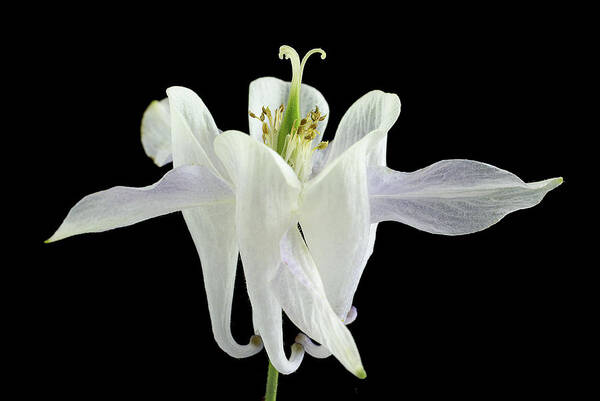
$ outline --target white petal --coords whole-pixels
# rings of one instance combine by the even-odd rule
[[[198,166],[182,166],[167,173],[155,185],[139,188],[135,188],[118,186],[86,196],[73,207],[59,228],[47,242],[59,240],[74,235],[92,232],[99,232],[130,225],[144,220],[180,210],[209,204],[233,202],[233,194],[229,186],[216,176],[207,168]]]
[[[306,184],[300,216],[300,223],[309,248],[319,270],[331,306],[340,319],[344,319],[350,309],[353,295],[363,270],[356,267],[363,266],[369,249],[371,236],[371,224],[366,172],[367,168],[367,155],[385,136],[385,131],[374,131],[352,146],[340,157],[330,164],[316,177]]]
[[[371,202],[371,218],[373,222],[388,220],[398,221],[431,233],[450,235],[466,234],[482,230],[496,223],[506,215],[517,210],[531,207],[539,203],[546,193],[562,183],[562,178],[555,178],[527,184],[513,174],[488,164],[467,160],[444,160],[412,173],[404,173],[385,168],[373,168],[369,170],[369,194]]]
[[[362,378],[366,377],[354,339],[342,321],[332,309],[327,299],[318,271],[297,227],[291,227],[281,242],[281,255],[282,259],[275,277],[272,282],[272,288],[284,310],[292,322],[304,332],[327,348],[349,371]]]
[[[170,87],[167,91],[170,107],[173,160],[175,168],[187,164],[207,166],[213,170],[216,175],[228,181],[227,175],[220,161],[215,155],[213,145],[214,139],[219,135],[219,131],[209,111],[197,94],[185,87]]]
[[[268,284],[275,275],[280,259],[279,242],[287,230],[295,223],[294,212],[298,207],[298,199],[301,185],[292,169],[285,163],[281,157],[263,144],[240,132],[226,131],[215,139],[215,151],[222,161],[235,187],[236,201],[236,223],[238,239],[249,296],[253,310],[253,318],[255,329],[261,337],[272,364],[280,373],[287,374],[297,370],[303,356],[303,349],[299,346],[293,347],[291,360],[287,360],[283,347],[281,307]]]
[[[357,311],[356,307],[352,306],[345,319],[344,322],[345,325],[348,325],[355,321],[355,320],[357,317]]]
[[[231,311],[238,251],[235,222],[235,202],[227,203],[183,211],[183,215],[200,257],[207,296],[214,337],[220,347],[231,356],[240,358],[253,355],[262,349],[262,344],[255,338],[246,345],[239,345],[232,336],[230,327]],[[214,152],[213,141],[220,134],[210,113],[200,98],[191,90],[180,87],[171,87],[167,91],[171,103],[173,156],[175,167],[185,162],[207,166],[229,183],[228,175],[221,162]]]
[[[200,257],[213,333],[219,347],[228,354],[237,358],[241,358],[253,355],[262,349],[262,344],[255,338],[246,345],[237,344],[231,333],[231,308],[237,263],[238,250],[235,225],[235,202],[187,210],[182,213]],[[229,181],[228,175],[214,151],[213,141],[220,133],[208,109],[199,97],[191,90],[181,87],[171,87],[167,91],[170,100],[174,167],[183,164],[196,164],[208,167],[224,180]]]
[[[359,99],[350,107],[341,120],[335,135],[334,139],[330,144],[331,149],[328,156],[327,163],[329,163],[341,155],[349,148],[367,134],[374,130],[388,131],[398,118],[400,111],[400,101],[397,95],[383,92],[378,90],[374,90],[366,94]],[[369,165],[385,165],[386,141],[381,141],[369,156]]]
[[[355,102],[344,115],[337,130],[335,137],[326,149],[321,151],[316,151],[313,157],[313,176],[317,175],[326,165],[341,155],[347,149],[373,130],[388,131],[398,118],[400,111],[400,101],[397,95],[376,90],[368,93]],[[364,255],[353,259],[353,265],[346,266],[347,276],[355,278],[344,283],[337,282],[333,280],[326,280],[327,293],[345,294],[345,298],[351,301],[359,279],[372,253],[376,237],[377,224],[370,224],[367,245]],[[369,151],[367,158],[367,166],[375,165],[386,166],[386,150],[387,140],[383,139]],[[344,309],[350,305],[344,301],[339,311],[343,316]],[[335,288],[328,288],[331,283]]]
[[[299,344],[303,347],[307,354],[315,358],[319,359],[323,359],[328,357],[332,355],[332,354],[325,346],[321,345],[314,344],[310,338],[304,334],[300,333],[295,337],[295,342]]]
[[[305,351],[311,356],[320,359],[327,358],[333,354],[323,345],[314,344],[310,338],[304,334],[300,332],[296,337],[295,341],[304,347]],[[357,316],[357,312],[356,307],[352,306],[344,322],[345,325],[349,325],[355,320]]]
[[[183,215],[194,242],[200,258],[207,297],[213,334],[218,345],[229,355],[238,358],[248,357],[257,353],[262,349],[262,344],[258,337],[254,338],[246,345],[239,345],[232,335],[230,327],[232,303],[236,271],[238,260],[238,248],[235,227],[235,202],[205,206],[198,208],[184,210]]]
[[[281,105],[287,106],[290,83],[273,77],[262,77],[250,83],[249,92],[249,110],[258,115],[260,115],[263,106],[269,107],[272,112]],[[321,135],[313,141],[319,143],[324,132],[329,118],[329,107],[323,95],[316,89],[303,83],[301,84],[300,99],[301,116],[303,117],[317,106],[322,115],[327,115],[324,121],[320,122],[318,128]],[[262,130],[260,121],[249,117],[250,136],[262,143]]]
[[[141,140],[145,153],[160,167],[172,161],[171,143],[170,114],[168,98],[158,101],[153,101],[147,108],[143,116],[141,126]]]
[[[262,349],[262,345],[255,339],[246,345],[239,345],[232,336],[230,326],[232,302],[238,253],[235,223],[235,202],[227,203],[183,211],[183,215],[200,257],[207,296],[214,337],[220,347],[231,356],[239,358],[253,355]],[[213,142],[219,133],[210,113],[200,98],[191,90],[180,87],[172,87],[167,90],[171,104],[172,118],[173,157],[175,167],[185,162],[208,166],[222,178],[228,180],[228,175],[214,151]]]

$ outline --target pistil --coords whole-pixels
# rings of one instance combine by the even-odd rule
[[[308,59],[312,54],[321,53],[321,59],[325,59],[326,53],[321,48],[313,49],[306,54],[301,61],[297,52],[290,46],[284,45],[280,47],[279,58],[281,59],[286,58],[290,60],[292,65],[292,77],[286,110],[281,126],[279,134],[277,152],[282,154],[285,137],[290,134],[296,121],[301,119],[300,109],[300,93],[302,77],[304,68]]]
[[[307,53],[301,61],[297,52],[289,46],[280,46],[279,58],[285,57],[291,60],[292,68],[292,79],[286,108],[281,104],[273,114],[268,107],[263,106],[259,117],[249,110],[250,117],[260,120],[262,124],[262,138],[264,143],[279,154],[294,170],[301,181],[306,181],[312,173],[312,156],[315,151],[325,149],[329,142],[321,142],[315,145],[314,139],[321,136],[317,125],[325,119],[327,115],[322,115],[317,106],[302,119],[300,112],[300,93],[303,70],[309,57],[313,54],[320,53],[323,60],[327,54],[321,49],[313,49]]]

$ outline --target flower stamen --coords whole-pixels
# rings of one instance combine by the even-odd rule
[[[248,112],[249,116],[262,122],[262,138],[264,143],[271,148],[275,150],[277,149],[278,135],[283,117],[284,110],[284,106],[280,105],[275,111],[274,117],[269,107],[262,107],[260,117],[251,111]]]
[[[312,156],[315,150],[321,150],[327,147],[329,141],[323,141],[313,147],[313,140],[321,135],[318,129],[318,124],[326,118],[316,106],[314,110],[310,111],[301,121],[294,120],[292,127],[291,133],[284,138],[283,150],[281,154],[284,160],[291,166],[302,181],[306,181],[312,172]],[[277,151],[278,140],[284,113],[284,106],[280,105],[275,111],[274,116],[269,107],[262,106],[260,117],[251,111],[248,112],[249,116],[262,122],[262,137],[264,144]]]
[[[295,120],[293,124],[291,133],[285,137],[285,142],[283,146],[282,156],[287,163],[294,169],[301,181],[306,181],[312,172],[312,156],[315,150],[326,149],[328,142],[320,142],[317,146],[313,146],[313,142],[315,138],[320,137],[320,133],[317,129],[319,121],[326,116],[321,116],[319,109],[315,106],[315,110],[308,112],[306,117],[299,121]]]

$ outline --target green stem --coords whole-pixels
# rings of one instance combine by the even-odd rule
[[[267,383],[266,388],[265,401],[275,401],[276,397],[278,381],[278,377],[279,373],[273,366],[269,360],[268,369]]]

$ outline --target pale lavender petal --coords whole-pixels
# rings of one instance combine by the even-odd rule
[[[351,372],[362,379],[366,376],[355,342],[351,334],[342,321],[333,310],[329,303],[318,271],[307,247],[297,227],[291,227],[281,242],[281,262],[271,285],[276,296],[286,314],[294,324],[309,336],[322,344],[328,350]]]
[[[181,210],[210,204],[225,203],[232,203],[234,198],[230,187],[207,168],[199,166],[183,166],[168,172],[158,183],[145,187],[137,188],[118,186],[86,196],[73,207],[59,228],[47,242],[51,242],[82,233],[100,232],[137,223],[144,220]]]
[[[388,220],[397,221],[431,233],[450,235],[468,234],[488,228],[513,211],[536,206],[548,192],[562,183],[562,178],[554,178],[536,182],[526,183],[512,173],[484,163],[461,159],[441,161],[423,169],[410,173],[399,172],[383,167],[369,168],[369,193],[372,223]]]

